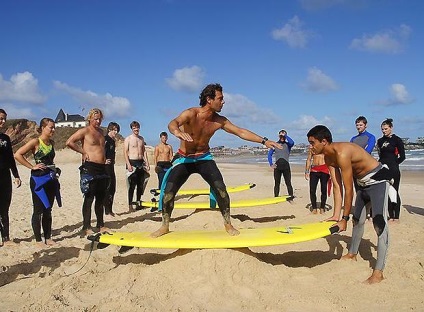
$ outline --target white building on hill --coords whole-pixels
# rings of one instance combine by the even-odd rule
[[[76,114],[71,115],[66,113],[61,109],[60,110],[55,120],[55,126],[58,127],[71,127],[75,128],[84,127],[86,126],[86,122],[84,117],[80,115]]]

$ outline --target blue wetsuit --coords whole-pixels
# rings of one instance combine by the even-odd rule
[[[376,143],[376,139],[374,135],[370,133],[365,130],[365,131],[356,135],[351,138],[350,142],[358,145],[365,149],[369,154],[371,154],[374,148]]]

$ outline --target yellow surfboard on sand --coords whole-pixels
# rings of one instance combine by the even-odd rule
[[[230,205],[231,209],[234,208],[247,208],[257,206],[275,204],[287,201],[294,198],[291,196],[282,196],[278,197],[273,197],[256,199],[252,199],[232,201]],[[175,202],[174,207],[176,209],[212,209],[210,202]],[[159,208],[159,201],[141,201],[140,204],[142,207]]]
[[[235,248],[250,247],[267,246],[297,243],[321,238],[332,234],[338,231],[338,227],[330,227],[336,222],[322,222],[284,227],[260,228],[252,228],[240,229],[240,234],[236,236],[230,236],[225,230],[193,231],[178,231],[172,232],[157,238],[150,237],[151,232],[119,232],[98,234],[89,236],[88,239],[92,241],[96,241],[100,243],[121,246],[147,248],[180,249],[178,248],[189,249]]]
[[[192,190],[179,190],[177,194],[177,195],[181,196],[186,195],[209,195],[210,193],[210,189],[194,189]],[[249,183],[247,184],[240,185],[236,186],[233,186],[227,187],[227,192],[230,193],[238,192],[251,189],[257,185],[253,183]],[[160,194],[160,189],[152,189],[151,188],[150,193],[156,196]]]

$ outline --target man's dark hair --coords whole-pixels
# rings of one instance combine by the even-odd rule
[[[0,113],[2,113],[7,116],[7,114],[5,110],[0,108]]]
[[[207,98],[215,99],[216,93],[216,91],[218,91],[222,92],[222,86],[218,83],[214,83],[216,84],[210,84],[205,87],[202,91],[199,97],[200,101],[199,105],[202,107],[206,105],[207,103]]]
[[[167,132],[161,132],[160,135],[160,137],[164,136],[168,137],[168,136]]]
[[[118,123],[114,122],[110,122],[107,127],[107,130],[108,132],[111,131],[116,128],[117,132],[120,132],[120,127]]]
[[[332,143],[332,135],[330,131],[326,126],[322,125],[318,125],[309,130],[309,131],[307,134],[307,138],[312,137],[313,137],[319,141],[322,142],[323,138],[327,140],[327,142]]]
[[[359,122],[363,122],[366,126],[367,122],[367,121],[366,117],[365,117],[361,115],[362,116],[360,116],[355,120],[355,124]]]
[[[137,121],[132,121],[130,124],[130,129],[132,129],[134,127],[140,128],[140,123]]]

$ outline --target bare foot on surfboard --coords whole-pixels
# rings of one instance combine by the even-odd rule
[[[234,236],[238,235],[241,233],[230,224],[225,224],[225,229],[229,235]]]
[[[152,238],[156,238],[166,234],[169,233],[169,227],[167,226],[161,226],[158,230],[150,234],[150,235]]]

